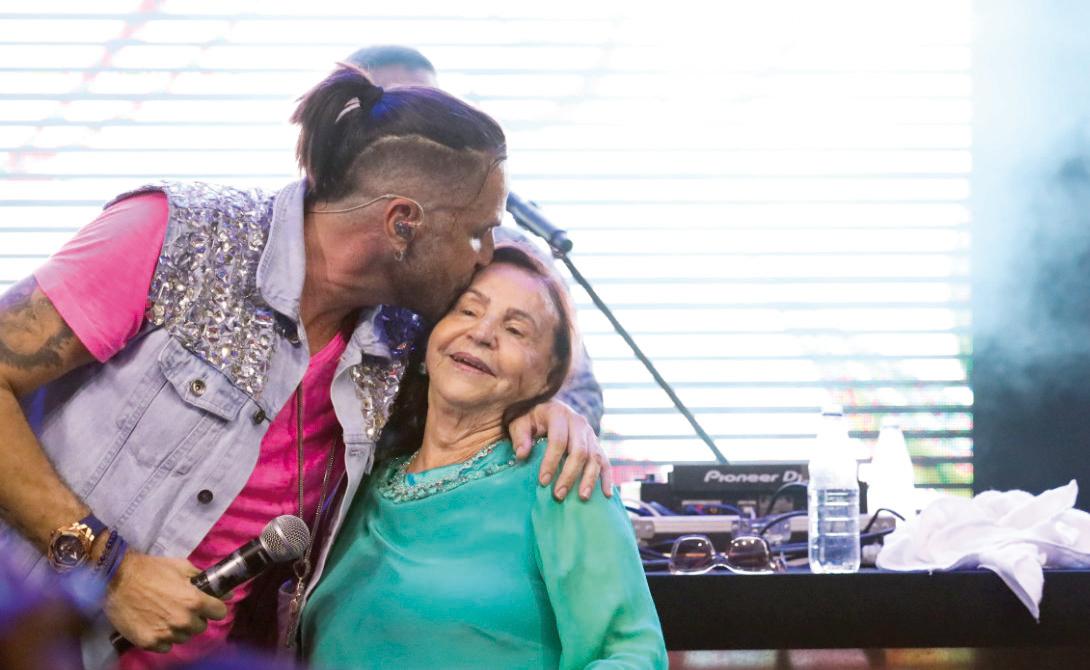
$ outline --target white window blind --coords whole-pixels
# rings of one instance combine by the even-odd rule
[[[819,407],[830,400],[845,404],[856,436],[871,443],[885,414],[901,417],[922,485],[967,490],[972,480],[968,257],[969,235],[971,12],[970,2],[586,3],[417,2],[385,7],[355,2],[63,0],[49,3],[0,2],[0,289],[27,275],[117,193],[155,178],[194,179],[274,187],[296,176],[292,158],[294,131],[286,122],[295,98],[363,44],[400,43],[418,47],[438,66],[442,85],[493,113],[508,129],[513,186],[571,234],[575,260],[731,460],[807,458]],[[708,460],[712,457],[579,289],[575,291],[585,337],[607,400],[603,437],[617,462],[631,475],[668,462]]]

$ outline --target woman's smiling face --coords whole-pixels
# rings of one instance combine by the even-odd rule
[[[555,361],[553,349],[559,317],[542,280],[525,269],[498,261],[480,271],[449,313],[437,323],[428,341],[426,364],[430,382],[429,396],[459,410],[477,413],[494,411],[498,419],[505,409],[516,402],[534,397],[546,388],[548,375]]]

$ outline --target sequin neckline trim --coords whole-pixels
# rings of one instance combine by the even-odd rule
[[[378,486],[378,491],[382,497],[393,502],[405,502],[418,500],[449,491],[471,482],[488,477],[513,467],[517,462],[512,451],[508,458],[503,460],[491,459],[492,454],[502,445],[509,445],[508,441],[502,440],[480,450],[469,459],[455,466],[448,466],[452,472],[434,477],[420,477],[406,471],[416,453],[395,458]]]

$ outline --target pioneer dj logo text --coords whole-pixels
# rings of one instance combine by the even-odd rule
[[[704,477],[704,483],[714,482],[728,484],[774,484],[781,481],[785,484],[801,481],[802,477],[801,472],[794,470],[785,470],[782,474],[776,473],[726,473],[715,470],[709,470]]]

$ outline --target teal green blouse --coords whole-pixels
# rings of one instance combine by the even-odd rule
[[[477,460],[413,474],[401,474],[402,459],[379,468],[353,502],[322,577],[303,613],[303,641],[314,667],[325,669],[374,668],[666,668],[667,659],[661,630],[637,551],[632,528],[617,494],[607,500],[598,488],[588,503],[571,494],[563,503],[553,500],[550,489],[536,483],[545,444],[537,444],[529,461],[516,462],[510,442],[504,441]]]

